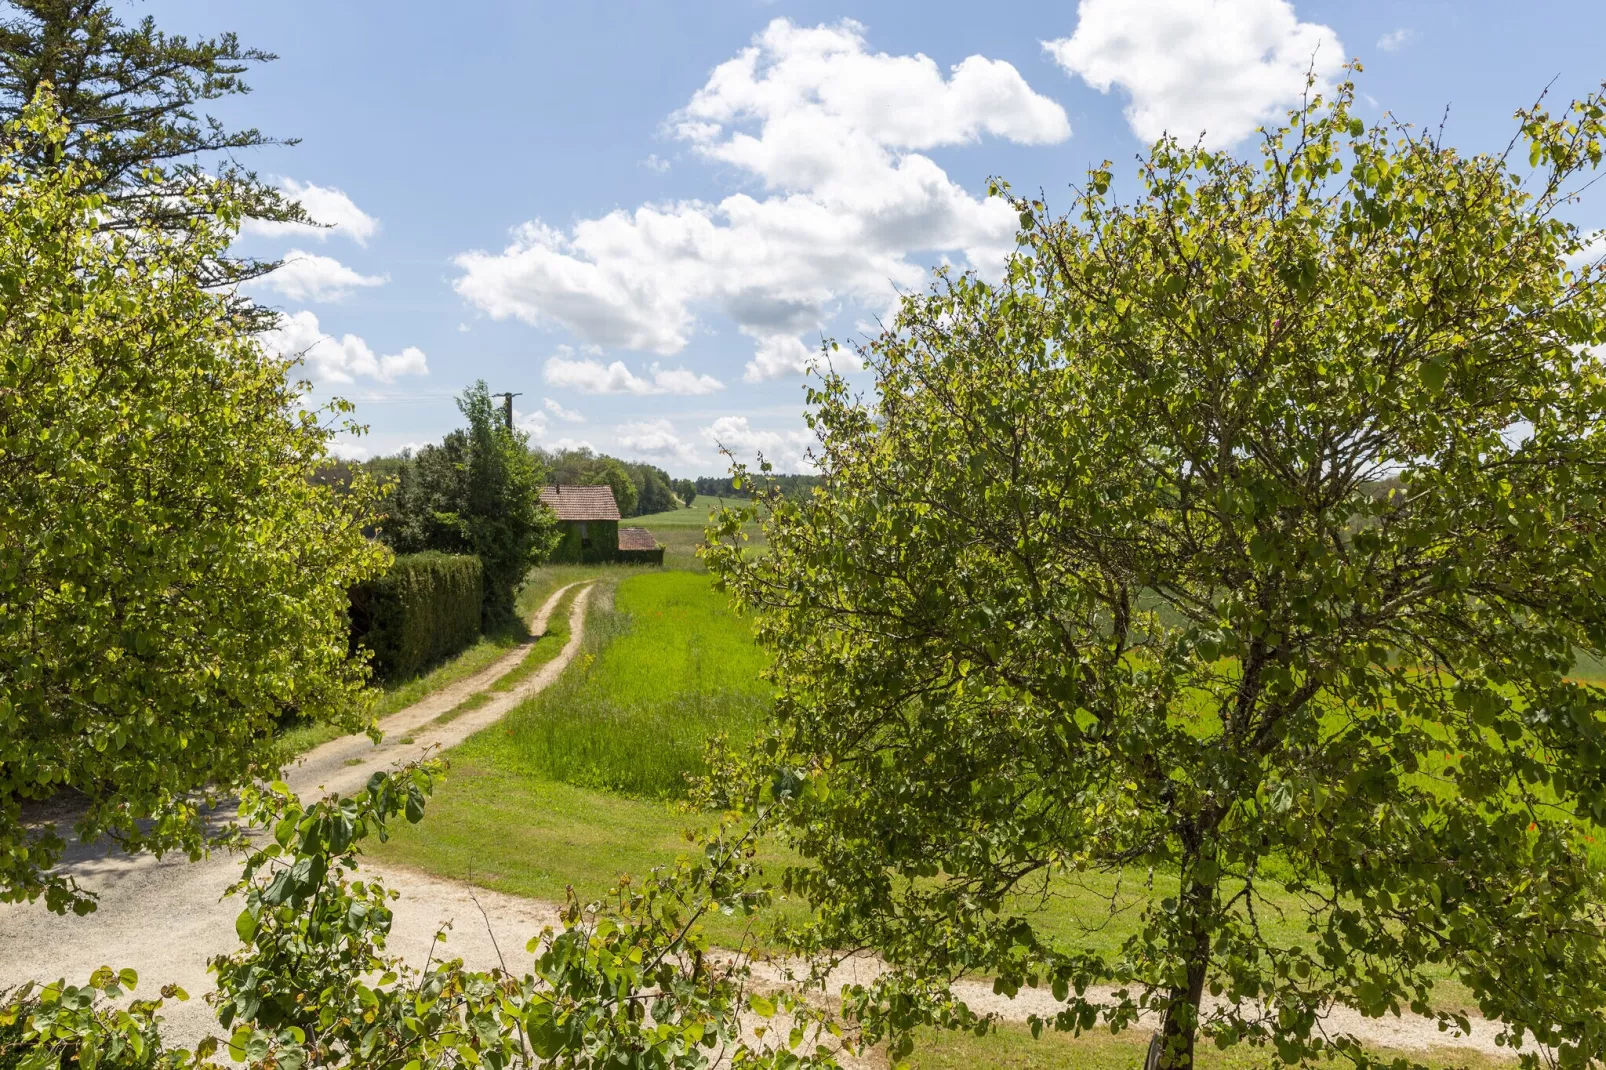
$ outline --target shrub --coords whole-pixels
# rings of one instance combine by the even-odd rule
[[[387,575],[356,585],[351,591],[352,649],[361,646],[372,652],[373,675],[380,680],[403,679],[473,643],[480,633],[483,568],[477,556],[425,552],[398,556]]]

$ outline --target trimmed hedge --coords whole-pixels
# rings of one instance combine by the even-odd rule
[[[472,644],[480,636],[483,577],[482,562],[475,556],[425,552],[397,556],[389,573],[350,589],[351,648],[354,654],[361,648],[371,651],[374,677],[384,682],[405,679]]]

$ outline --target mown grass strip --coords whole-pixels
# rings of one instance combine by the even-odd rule
[[[617,573],[622,566],[565,564],[545,566],[531,570],[517,596],[516,607],[521,619],[532,622],[540,608],[555,591],[569,584],[596,579]]]
[[[571,637],[570,620],[573,604],[586,586],[575,586],[566,591],[548,617],[546,629],[520,664],[492,684],[491,690],[501,692],[509,691],[557,657]]]
[[[491,695],[488,690],[471,695],[448,711],[435,718],[432,723],[438,725],[448,724],[464,714],[485,705],[490,699]]]
[[[487,689],[469,696],[450,710],[436,718],[433,723],[443,725],[449,723],[469,711],[480,708],[490,700],[492,693],[508,691],[557,657],[570,637],[569,616],[574,600],[585,587],[581,585],[572,587],[562,596],[549,616],[546,631],[532,642],[530,651],[518,665],[491,684]]]
[[[442,689],[482,671],[522,643],[524,638],[517,629],[512,628],[484,638],[427,673],[383,688],[375,705],[374,717],[382,718],[406,708]],[[296,726],[282,732],[278,738],[288,754],[299,754],[347,734],[343,729],[324,723],[315,723]]]
[[[528,625],[516,623],[483,637],[468,648],[421,675],[382,686],[373,711],[375,718],[383,718],[411,706],[439,690],[479,673],[528,640]],[[522,621],[530,621],[552,592],[567,584],[594,578],[606,570],[598,566],[560,565],[532,570],[517,596],[516,607]],[[284,754],[294,756],[347,734],[343,729],[324,723],[295,725],[280,732],[279,739]],[[446,719],[464,712],[460,707]]]

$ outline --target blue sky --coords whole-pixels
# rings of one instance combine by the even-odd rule
[[[989,174],[1058,199],[1089,164],[1109,157],[1124,180],[1147,139],[1162,128],[1252,150],[1243,134],[1287,106],[1313,54],[1319,70],[1358,56],[1365,112],[1436,125],[1449,106],[1448,140],[1467,151],[1503,146],[1512,133],[1511,113],[1555,78],[1554,98],[1576,97],[1606,79],[1606,5],[1591,3],[1326,3],[1280,0],[1085,0],[1081,3],[809,2],[552,3],[154,0],[126,5],[173,33],[233,32],[282,58],[255,73],[253,95],[220,103],[215,114],[302,143],[253,153],[245,162],[296,191],[332,231],[247,233],[242,249],[296,260],[258,292],[287,315],[272,344],[305,353],[315,397],[348,396],[372,431],[341,450],[370,456],[437,439],[458,423],[452,395],[477,378],[516,392],[520,423],[542,444],[582,443],[688,475],[723,471],[716,443],[797,468],[804,450],[802,365],[822,335],[859,339],[894,297],[942,260],[987,271],[1009,247],[1009,213],[983,195]],[[1600,199],[1577,208],[1581,226],[1606,225]]]

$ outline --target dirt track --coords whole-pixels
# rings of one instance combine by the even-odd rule
[[[236,946],[234,923],[240,905],[219,896],[238,873],[237,861],[225,856],[196,863],[119,855],[98,846],[72,848],[64,864],[85,887],[100,893],[100,909],[85,918],[54,916],[38,905],[0,905],[0,989],[28,979],[83,979],[100,964],[137,969],[141,994],[152,995],[164,983],[175,982],[192,994],[190,1002],[164,1007],[167,1039],[176,1046],[189,1046],[219,1027],[201,996],[211,988],[204,966],[208,957]],[[571,661],[581,642],[590,587],[577,595],[570,613],[570,638],[560,654],[532,677],[442,726],[431,722],[467,697],[481,691],[518,665],[528,651],[522,646],[471,678],[458,682],[381,722],[386,739],[377,748],[362,736],[337,739],[312,750],[285,773],[287,782],[301,795],[358,789],[374,771],[417,757],[430,748],[449,748],[505,715],[517,703],[547,686]],[[413,962],[422,962],[440,925],[452,924],[445,953],[482,969],[497,963],[491,929],[516,973],[525,965],[522,949],[529,936],[557,919],[555,905],[480,889],[412,871],[364,864],[400,894],[388,948]],[[1373,1044],[1408,1050],[1455,1047],[1496,1055],[1511,1053],[1494,1045],[1495,1025],[1475,1020],[1471,1037],[1441,1033],[1434,1022],[1418,1018],[1368,1019],[1340,1010],[1326,1021],[1328,1032],[1349,1032]],[[960,985],[960,993],[974,1009],[1017,1021],[1056,1010],[1050,993],[1026,990],[1012,1000],[994,995],[989,984],[976,982]],[[881,967],[869,957],[852,960],[832,979],[833,985],[871,978]],[[551,595],[535,618],[532,630],[539,635],[567,586]]]
[[[212,988],[204,967],[208,958],[238,944],[233,924],[240,904],[219,897],[239,873],[237,860],[224,855],[193,864],[182,858],[157,859],[111,852],[104,843],[71,847],[62,867],[100,896],[99,909],[86,917],[52,915],[40,904],[0,905],[0,989],[31,979],[83,981],[97,966],[132,967],[140,974],[139,994],[154,996],[161,985],[175,982],[191,994],[190,1002],[164,1007],[169,1042],[185,1047],[219,1028],[201,996]],[[469,695],[482,690],[517,665],[529,651],[523,645],[470,679],[463,680],[380,722],[385,739],[376,747],[364,735],[337,739],[312,750],[284,773],[287,783],[302,795],[359,789],[374,771],[418,757],[431,748],[449,748],[496,720],[522,700],[544,688],[562,672],[581,644],[589,587],[575,598],[570,614],[570,638],[559,655],[531,677],[444,725],[430,723]],[[488,949],[483,922],[463,888],[430,878],[395,873],[392,886],[403,893],[391,945],[402,954],[423,956],[437,925],[452,919],[459,934],[478,933]],[[545,914],[542,905],[498,906],[501,932],[526,931]],[[567,586],[552,594],[535,617],[531,631],[539,635]],[[470,956],[474,948],[453,938],[455,953]]]

